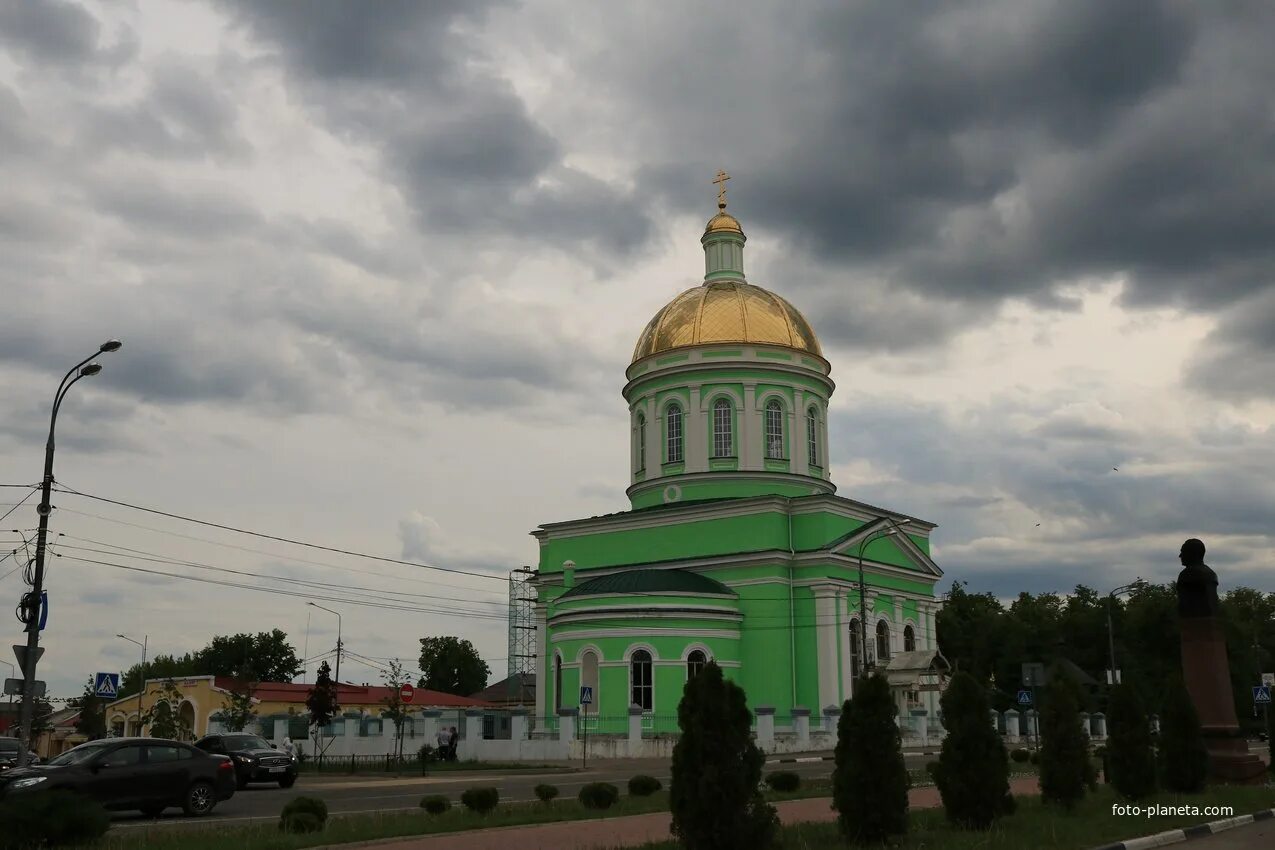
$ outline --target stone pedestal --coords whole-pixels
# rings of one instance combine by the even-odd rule
[[[1259,757],[1249,751],[1247,741],[1241,732],[1236,718],[1224,635],[1217,617],[1185,617],[1180,618],[1182,663],[1186,686],[1200,719],[1202,735],[1209,755],[1209,771],[1211,776],[1224,782],[1255,783],[1265,782],[1266,767]]]
[[[756,719],[756,743],[765,752],[770,752],[774,747],[774,722],[775,708],[771,706],[760,706],[755,709]]]
[[[810,746],[810,711],[807,707],[792,707],[791,713],[793,729],[799,748],[804,751],[809,750]]]

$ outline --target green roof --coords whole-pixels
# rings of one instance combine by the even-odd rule
[[[690,595],[735,595],[727,586],[713,579],[697,573],[677,569],[655,570],[650,568],[624,571],[584,581],[558,597],[559,601],[568,597],[605,594],[635,594],[665,592],[683,593]]]

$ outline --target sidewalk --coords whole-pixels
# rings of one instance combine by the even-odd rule
[[[644,815],[499,828],[380,842],[374,844],[380,850],[507,850],[513,843],[521,850],[600,850],[604,848],[635,846],[654,841],[664,841],[670,838],[670,814],[653,813]],[[782,823],[835,820],[836,814],[831,808],[831,798],[824,797],[776,803]],[[909,791],[909,803],[912,808],[935,808],[941,804],[935,787],[921,787]],[[1011,793],[1030,794],[1037,791],[1037,777],[1011,779]]]

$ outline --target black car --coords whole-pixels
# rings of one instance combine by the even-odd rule
[[[18,757],[21,750],[21,740],[14,738],[2,737],[0,741],[0,772],[15,768],[18,763]],[[39,764],[39,758],[32,752],[28,750],[28,765],[34,765]]]
[[[238,785],[241,790],[250,782],[277,782],[281,788],[289,788],[295,783],[298,772],[298,759],[280,751],[257,734],[246,733],[222,733],[206,736],[195,742],[194,746],[206,752],[229,757],[234,763]]]
[[[0,801],[60,789],[76,791],[112,810],[139,810],[152,818],[171,806],[180,806],[187,815],[206,815],[221,801],[231,798],[236,790],[234,767],[228,759],[201,751],[188,744],[172,740],[147,738],[121,738],[95,741],[80,745],[39,766],[9,770],[0,775]]]

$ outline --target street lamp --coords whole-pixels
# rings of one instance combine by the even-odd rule
[[[138,736],[141,737],[142,733],[143,699],[146,679],[145,675],[146,669],[147,648],[148,636],[144,635],[143,643],[122,634],[117,634],[116,637],[123,639],[141,647],[142,649],[142,659],[140,671],[140,679],[138,701],[138,724],[137,728]]]
[[[23,701],[20,720],[23,744],[18,756],[18,767],[28,764],[28,751],[31,745],[35,703],[35,687],[43,587],[48,518],[52,509],[50,504],[51,486],[53,482],[54,433],[59,408],[71,386],[79,380],[101,372],[101,366],[90,362],[97,354],[117,351],[122,345],[121,341],[112,339],[100,345],[99,350],[70,369],[60,383],[54,399],[46,448],[41,502],[37,509],[39,520],[34,573],[31,591],[22,598],[19,607],[19,620],[24,623],[28,633],[24,671]]]
[[[863,669],[867,670],[870,666],[868,658],[866,635],[866,623],[868,615],[866,609],[866,588],[863,561],[863,555],[867,544],[876,539],[894,535],[900,533],[910,521],[905,519],[898,521],[887,520],[887,526],[879,529],[866,536],[860,543],[858,550],[859,615],[860,637],[860,653],[863,659]]]
[[[1109,641],[1110,675],[1110,683],[1113,687],[1117,682],[1117,671],[1114,644],[1114,634],[1112,612],[1116,596],[1130,592],[1136,585],[1142,581],[1139,577],[1132,583],[1115,588],[1108,594],[1107,619]]]
[[[338,634],[336,666],[336,688],[339,702],[340,670],[340,665],[342,652],[341,627],[341,613],[318,605],[312,602],[308,602],[307,605],[336,615],[338,619]]]

